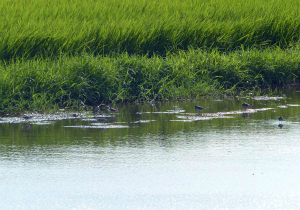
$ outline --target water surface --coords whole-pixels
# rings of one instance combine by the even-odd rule
[[[0,122],[0,195],[2,199],[0,209],[223,209],[298,209],[300,205],[299,197],[300,193],[300,140],[300,94],[297,89],[288,89],[284,92],[287,97],[273,98],[244,98],[202,99],[198,101],[157,102],[149,104],[118,105],[119,113],[111,114],[103,110],[100,116],[95,117],[88,113],[80,113],[80,117],[67,117],[62,120],[55,120],[50,116],[46,119],[40,119],[36,116],[29,120],[2,118]],[[200,105],[206,108],[201,114],[196,113],[193,105]],[[243,109],[241,105],[243,101],[254,104],[249,110]],[[98,118],[107,118],[106,122],[99,122]],[[283,115],[284,121],[280,122],[276,119]]]

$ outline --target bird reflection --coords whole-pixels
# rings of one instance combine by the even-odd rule
[[[107,119],[105,118],[98,118],[97,121],[101,123],[107,122]]]
[[[80,124],[78,122],[74,122],[73,125],[74,126],[79,126]]]
[[[25,125],[21,127],[23,128],[21,129],[26,130],[31,130],[32,128],[32,126],[28,124]]]
[[[248,113],[243,113],[242,116],[243,118],[247,118],[252,116]]]
[[[117,119],[115,118],[111,118],[110,121],[110,123],[113,123],[117,121]]]
[[[283,124],[279,124],[278,126],[280,130],[281,129],[283,128]]]

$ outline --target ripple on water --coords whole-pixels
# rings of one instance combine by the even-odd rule
[[[203,113],[203,114],[199,116],[199,114],[195,113],[185,113],[185,115],[190,115],[188,116],[177,116],[178,118],[195,119],[201,118],[205,117],[210,119],[215,118],[233,118],[230,116],[224,116],[227,115],[246,114],[257,113],[255,112],[261,111],[265,111],[273,109],[274,108],[263,108],[259,109],[255,109],[239,110],[226,112],[208,113]]]
[[[178,122],[192,122],[196,121],[193,119],[184,119],[182,120],[171,120],[169,121]]]
[[[35,122],[30,122],[30,124],[35,125],[47,125],[54,124],[54,121],[37,121]]]
[[[282,105],[277,107],[281,108],[288,108],[288,106],[286,105]]]
[[[129,128],[129,126],[117,125],[93,125],[95,126],[89,125],[80,125],[76,126],[65,126],[63,127],[74,128],[88,128],[97,129],[101,129],[116,128]]]
[[[135,124],[142,123],[149,123],[157,120],[140,120],[139,121],[131,122],[133,123],[137,123]]]
[[[251,99],[258,100],[281,100],[285,98],[286,97],[275,97],[261,96],[255,96]]]
[[[287,104],[287,106],[297,107],[300,106],[300,104]]]
[[[180,115],[176,116],[177,118],[185,120],[194,121],[195,121],[210,120],[214,118],[210,117],[198,116],[187,116]]]
[[[29,113],[25,115],[29,117],[29,118],[24,119],[24,117],[23,116],[19,117],[5,117],[1,118],[0,123],[21,123],[25,122],[29,123],[44,124],[40,122],[43,122],[54,121],[68,119],[73,119],[85,117],[87,116],[87,113],[83,113],[79,114],[75,113],[63,113],[45,114],[33,113]]]
[[[202,115],[204,116],[191,116],[180,115],[176,116],[178,118],[183,120],[177,120],[180,121],[188,122],[191,121],[198,121],[209,120],[217,118],[234,118],[231,116],[225,116],[221,115],[211,116]],[[172,120],[170,121],[174,121],[176,120]]]
[[[138,112],[135,114],[176,114],[185,112],[185,110],[166,110],[168,111],[156,112]]]

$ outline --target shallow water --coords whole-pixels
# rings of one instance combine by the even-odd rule
[[[118,105],[119,112],[114,114],[103,111],[100,116],[95,117],[87,113],[80,113],[79,118],[67,113],[61,119],[55,115],[40,116],[35,114],[31,119],[15,118],[0,118],[0,198],[1,196],[0,209],[298,209],[300,205],[300,167],[300,94],[297,89],[288,89],[284,91],[288,98],[231,98],[212,100],[187,101],[138,105]],[[200,115],[195,112],[194,105],[200,105],[206,108]],[[250,109],[246,110],[240,105],[243,101],[254,104]],[[99,122],[98,118],[106,118],[107,122]],[[280,122],[276,119],[283,115],[284,121]]]

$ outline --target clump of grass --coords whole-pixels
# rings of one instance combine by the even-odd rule
[[[187,98],[195,98],[205,95],[229,94],[234,91],[258,89],[264,87],[270,88],[274,86],[281,86],[286,84],[299,82],[300,68],[299,46],[295,46],[285,50],[278,48],[261,50],[257,49],[242,49],[237,51],[226,53],[215,50],[207,51],[191,48],[187,51],[179,51],[175,53],[170,53],[164,57],[156,55],[150,57],[146,55],[113,54],[106,56],[96,56],[86,53],[70,57],[65,55],[44,59],[39,58],[29,59],[17,59],[0,65],[0,112],[4,113],[28,110],[33,111],[42,111],[66,107],[77,107],[80,100],[89,105],[97,105],[103,102],[114,102],[140,99],[141,100]]]
[[[54,56],[58,56],[62,53],[70,55],[77,55],[84,52],[95,55],[102,54],[109,54],[113,52],[126,52],[130,53],[147,55],[159,54],[164,56],[169,52],[175,52],[179,49],[187,50],[189,47],[214,48],[224,51],[236,50],[243,45],[246,48],[255,46],[262,47],[274,45],[286,48],[299,41],[300,31],[299,0],[284,0],[256,1],[254,4],[252,0],[213,0],[209,1],[195,0],[191,1],[171,0],[154,0],[150,1],[142,0],[137,1],[107,0],[98,1],[92,0],[74,0],[70,1],[54,0],[50,1],[46,0],[13,0],[1,0],[0,5],[1,14],[0,22],[5,24],[0,24],[0,60],[7,60],[17,58],[31,58],[37,56],[45,58]]]

